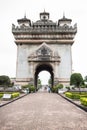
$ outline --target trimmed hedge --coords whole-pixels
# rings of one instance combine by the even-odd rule
[[[20,93],[18,91],[17,93],[13,93],[11,94],[11,98],[15,98],[20,96]]]
[[[87,96],[87,94],[83,94],[85,95],[80,95],[80,98],[86,98]]]
[[[67,92],[66,91],[65,96],[72,99],[80,99],[80,94],[73,93]]]
[[[75,93],[67,92],[66,91],[65,96],[71,99],[79,99],[82,105],[87,106],[87,93],[81,93],[83,94]]]
[[[52,87],[51,90],[53,93],[58,93],[58,90],[63,88],[63,84],[57,84],[57,85]]]
[[[82,105],[87,106],[87,98],[83,97],[85,98],[80,98],[80,101]]]
[[[73,99],[80,99],[80,94],[73,94]]]
[[[72,99],[73,98],[72,93],[68,92],[67,93],[66,91],[65,96]]]
[[[51,88],[51,91],[54,93],[58,93],[58,86],[55,86]]]
[[[26,89],[29,88],[29,93],[37,91],[36,90],[36,88],[32,85],[29,84],[22,86],[22,89]]]
[[[2,98],[4,94],[11,94],[11,98],[15,98],[20,96],[20,93],[18,92],[12,93],[8,92],[10,93],[0,93],[0,98]]]
[[[35,92],[35,87],[34,86],[30,86],[29,88],[29,92]]]
[[[67,97],[73,99],[79,99],[83,97],[87,97],[87,94],[82,93],[82,94],[70,92],[66,92],[65,95]]]
[[[0,98],[4,97],[3,96],[3,94],[0,94]]]

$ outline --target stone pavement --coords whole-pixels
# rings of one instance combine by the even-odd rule
[[[75,106],[58,95],[56,94],[44,92],[45,93],[40,92],[38,93],[36,93],[28,95],[20,99],[5,106],[0,108],[0,130],[87,130],[87,113],[80,109]]]

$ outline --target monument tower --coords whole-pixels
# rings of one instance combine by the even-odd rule
[[[33,85],[37,86],[37,81],[38,75],[42,70],[46,70],[47,71],[51,74],[52,82],[52,86],[59,83],[65,84],[69,84],[70,78],[70,76],[72,72],[72,58],[71,47],[74,42],[74,38],[77,31],[77,28],[76,23],[73,27],[71,24],[72,20],[67,18],[64,15],[63,18],[59,19],[58,22],[54,22],[51,20],[50,19],[50,15],[49,13],[44,11],[45,12],[40,13],[40,19],[35,22],[31,22],[31,20],[26,18],[26,16],[23,17],[25,18],[19,19],[17,20],[18,24],[18,26],[12,25],[12,32],[14,36],[16,45],[17,45],[17,55],[16,74],[16,83],[21,85],[30,83],[31,84],[35,84]]]

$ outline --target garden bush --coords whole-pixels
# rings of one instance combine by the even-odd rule
[[[73,94],[69,92],[67,92],[66,91],[65,96],[72,99],[73,98]]]
[[[27,85],[23,85],[22,88],[23,89],[29,88],[30,86],[28,83]]]
[[[15,98],[21,95],[19,94],[21,93],[17,92],[13,93],[9,92],[8,93],[4,92],[6,93],[2,92],[4,93],[0,93],[0,98],[2,98],[4,94],[11,94],[11,98]]]
[[[74,94],[73,92],[73,99],[80,99],[80,94]]]
[[[58,90],[63,88],[63,84],[57,84],[57,85],[52,87],[51,90],[53,93],[58,93]]]
[[[22,86],[22,89],[27,89],[28,88],[30,93],[33,92],[37,91],[36,90],[36,89],[33,85],[29,84]]]
[[[35,87],[34,86],[30,86],[29,88],[29,92],[35,92]]]
[[[80,99],[80,94],[68,92],[67,93],[66,91],[65,96],[72,99]]]
[[[87,95],[85,93],[84,95],[80,95],[80,98],[84,98],[85,97],[86,99]]]
[[[84,98],[80,98],[80,101],[82,105],[87,106],[87,98],[83,97]]]
[[[70,89],[70,86],[66,86],[66,88],[69,92]]]
[[[2,92],[1,94],[0,92],[0,98],[4,97],[3,96]]]
[[[54,93],[58,93],[58,86],[55,86],[51,88],[51,91]]]
[[[87,93],[81,92],[83,93],[71,92],[67,92],[66,91],[65,96],[72,99],[79,99],[83,97],[87,97]]]
[[[54,93],[55,92],[55,88],[53,87],[51,87],[51,91]]]
[[[63,84],[58,84],[58,89],[62,89],[64,87]]]
[[[13,93],[11,94],[11,98],[15,98],[20,96],[20,93],[18,92]]]

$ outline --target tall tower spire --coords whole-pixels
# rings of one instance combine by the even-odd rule
[[[65,18],[65,12],[63,12],[63,18]]]
[[[24,17],[26,20],[26,13],[25,11]]]

